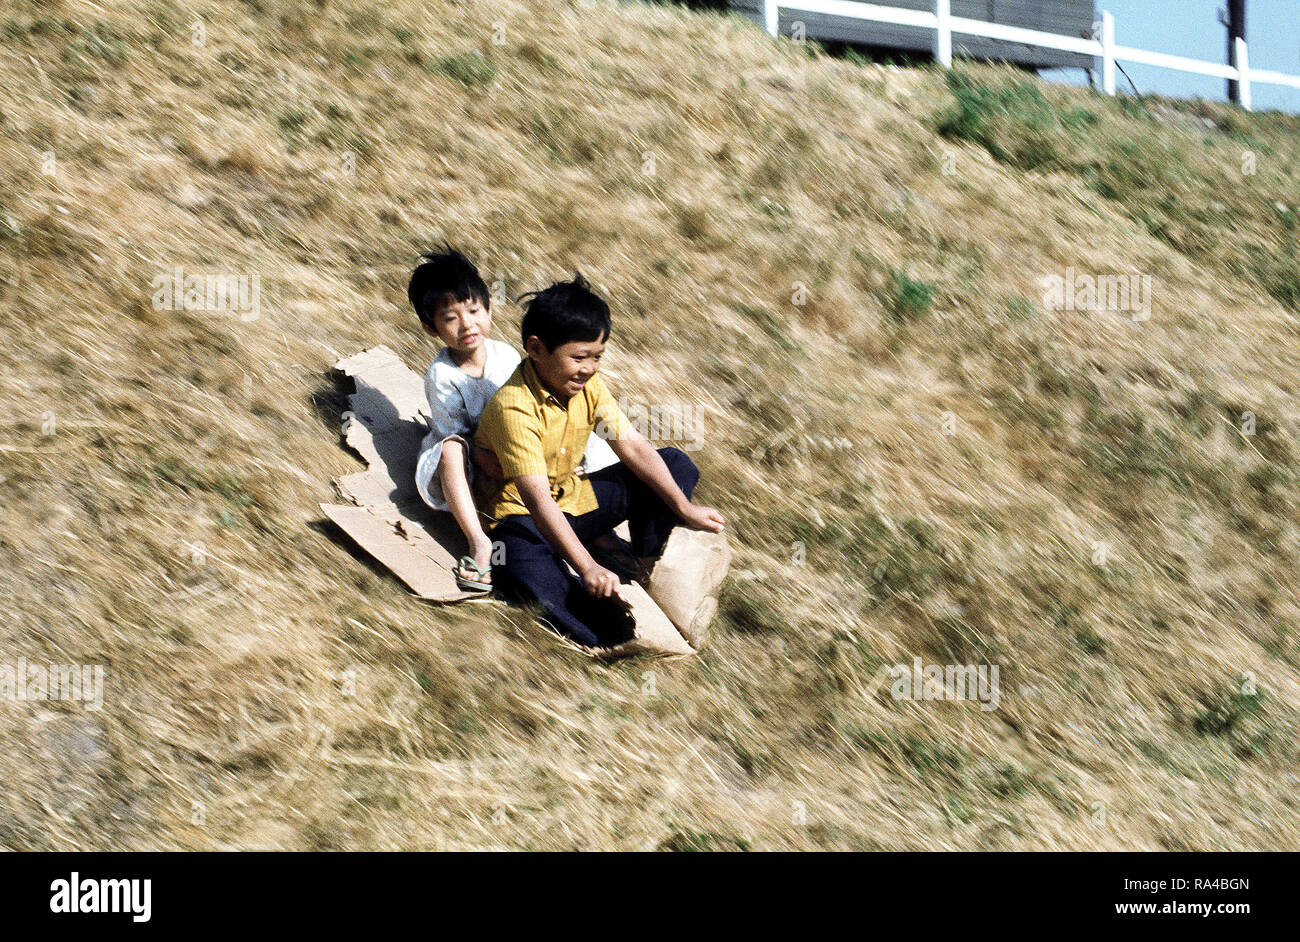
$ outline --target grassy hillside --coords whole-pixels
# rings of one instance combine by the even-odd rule
[[[956,848],[1297,849],[1300,639],[1297,635],[1300,119],[1199,103],[1108,98],[997,68],[886,70],[773,39],[738,18],[624,3],[324,0],[13,2],[0,21],[0,358],[0,662],[106,664],[104,710],[59,703],[0,703],[0,845],[16,848]],[[614,393],[645,403],[698,403],[704,415],[701,500],[725,512],[738,556],[709,649],[688,661],[595,663],[536,628],[525,611],[489,603],[442,608],[421,604],[320,520],[332,478],[359,466],[338,444],[342,392],[327,370],[334,357],[384,342],[421,370],[434,353],[404,302],[413,257],[444,238],[468,250],[500,293],[495,336],[514,341],[520,311],[504,299],[580,268],[610,298],[616,323],[606,375]],[[1000,665],[1000,705],[895,701],[881,670],[913,660]],[[1069,270],[1152,276],[1150,318],[1045,306],[1043,278]],[[153,278],[175,270],[260,278],[258,315],[155,308]]]

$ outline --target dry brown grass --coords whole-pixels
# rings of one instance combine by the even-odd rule
[[[609,3],[126,2],[10,2],[0,21],[0,273],[3,298],[0,461],[0,661],[107,664],[106,708],[1,703],[0,845],[18,848],[846,848],[1297,849],[1297,634],[1297,332],[1281,258],[1295,254],[1298,121],[1169,102],[1155,118],[1077,89],[1043,88],[1053,113],[1094,112],[1094,126],[1043,132],[1058,152],[1017,163],[935,130],[954,98],[939,72],[866,69],[777,41],[735,18]],[[739,559],[710,648],[681,663],[595,663],[536,629],[525,611],[487,602],[443,609],[420,604],[319,521],[331,478],[357,466],[338,446],[339,395],[326,370],[336,355],[385,342],[420,367],[433,355],[403,301],[413,256],[444,237],[467,249],[511,296],[579,267],[611,298],[617,326],[607,373],[615,392],[649,402],[699,402],[706,413],[702,497],[729,515]],[[1159,280],[1151,321],[1041,309],[1039,278],[1066,270],[1151,273]],[[878,670],[911,659],[1000,664],[1001,708],[892,700]],[[187,271],[261,275],[261,317],[152,309],[150,279],[179,265]],[[934,286],[930,306],[898,301],[908,281]],[[497,335],[513,341],[518,311],[501,305]],[[992,89],[1012,83],[1001,69],[969,72]],[[1258,151],[1258,174],[1240,173],[1242,147]],[[1255,437],[1236,431],[1243,410],[1258,414]],[[1263,699],[1240,693],[1242,672],[1254,675]],[[1090,563],[1095,540],[1111,548],[1105,567]]]

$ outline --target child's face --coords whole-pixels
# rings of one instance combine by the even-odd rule
[[[437,309],[433,317],[433,332],[450,348],[461,353],[472,353],[483,345],[491,326],[490,309],[475,298],[470,299],[442,305]]]
[[[572,341],[559,345],[552,351],[548,351],[542,341],[535,335],[526,340],[525,348],[531,359],[542,385],[560,400],[566,401],[581,392],[588,380],[599,370],[600,360],[606,345],[605,340],[591,341]]]

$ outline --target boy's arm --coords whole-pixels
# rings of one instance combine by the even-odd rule
[[[609,441],[610,446],[625,466],[648,485],[682,521],[697,529],[719,532],[723,530],[725,521],[716,509],[692,503],[679,488],[662,458],[648,440],[633,428],[629,426],[622,435]]]
[[[522,500],[543,537],[570,563],[581,578],[585,589],[594,596],[605,597],[612,595],[619,583],[618,576],[597,564],[580,541],[569,522],[551,495],[548,476],[544,474],[527,474],[513,478]]]
[[[594,396],[593,410],[597,419],[594,431],[601,437],[607,439],[610,447],[623,464],[650,487],[681,520],[693,528],[718,532],[723,531],[725,520],[717,510],[692,503],[679,488],[659,453],[643,435],[638,432],[623,413],[598,374],[592,377],[588,384]]]

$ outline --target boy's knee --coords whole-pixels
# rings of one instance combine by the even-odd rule
[[[700,471],[690,457],[680,449],[670,446],[658,449],[658,451],[676,482],[684,489],[688,484],[692,487],[697,483],[700,476]]]
[[[549,545],[539,533],[535,533],[526,528],[500,527],[490,532],[489,537],[493,544],[493,567],[501,566],[506,573],[521,573],[532,569],[554,555]]]

